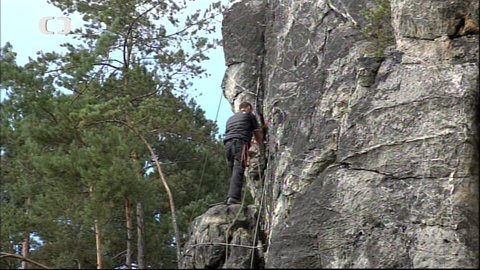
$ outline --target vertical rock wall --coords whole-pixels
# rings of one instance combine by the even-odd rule
[[[479,5],[477,0],[289,0],[251,1],[234,1],[224,20],[224,48],[228,67],[224,83],[225,95],[233,105],[245,100],[255,103],[260,117],[268,127],[267,166],[263,172],[264,180],[250,185],[262,217],[262,230],[267,234],[265,268],[477,268],[479,263],[479,88]],[[381,10],[384,6],[389,6],[387,14]]]
[[[271,237],[267,254],[267,267],[350,268],[371,268],[478,267],[478,144],[477,116],[478,103],[478,28],[468,33],[464,30],[467,19],[478,23],[478,1],[400,1],[392,0],[391,6],[392,21],[394,44],[386,48],[383,55],[372,54],[370,48],[379,44],[362,34],[370,22],[363,15],[366,10],[374,10],[380,1],[282,1],[270,1],[270,12],[265,37],[266,50],[263,74],[265,96],[263,111],[267,118],[274,119],[269,131],[269,156],[266,182],[270,183],[268,210]]]

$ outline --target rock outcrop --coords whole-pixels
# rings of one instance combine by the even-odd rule
[[[260,120],[268,129],[267,155],[260,159],[260,181],[248,183],[261,219],[258,235],[249,235],[250,240],[266,234],[266,240],[249,244],[260,253],[265,250],[265,256],[258,256],[259,267],[272,268],[478,268],[479,264],[479,75],[479,4],[477,0],[331,0],[265,1],[244,0],[233,2],[224,18],[223,29],[227,69],[224,82],[224,93],[234,107],[244,100],[254,103]],[[250,268],[246,264],[238,263],[237,267]],[[212,265],[226,267],[224,258],[222,263]],[[195,267],[208,266],[202,262]]]
[[[203,215],[195,219],[192,225],[190,238],[183,255],[182,268],[190,269],[203,268],[228,268],[252,269],[263,268],[263,253],[262,238],[255,238],[258,233],[258,221],[257,210],[254,206],[242,207],[238,204],[234,205],[219,205],[212,207]]]

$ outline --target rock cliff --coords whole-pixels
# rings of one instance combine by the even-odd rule
[[[188,268],[221,267],[259,268],[477,268],[479,264],[479,71],[479,2],[475,0],[268,0],[234,0],[224,16],[223,27],[224,47],[227,70],[223,82],[224,93],[235,109],[242,100],[255,104],[258,119],[264,124],[267,135],[267,155],[254,157],[245,192],[250,192],[255,203],[245,208],[238,206],[216,206],[198,218],[192,226],[192,235],[185,249],[190,253],[182,264]],[[232,244],[230,253],[221,242]],[[230,217],[239,213],[240,219]]]

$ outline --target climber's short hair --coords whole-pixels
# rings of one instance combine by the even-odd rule
[[[253,109],[253,105],[252,107],[251,103],[247,102],[242,102],[239,106],[240,111],[241,109],[251,107],[249,108]]]

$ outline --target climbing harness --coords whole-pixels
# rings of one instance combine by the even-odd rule
[[[241,159],[241,161],[244,168],[250,167],[249,166],[249,157],[248,153],[249,149],[251,146],[250,142],[246,142],[246,144],[245,142],[242,148]]]
[[[251,260],[250,267],[253,268],[254,258],[254,253],[255,249],[261,249],[256,244],[257,240],[257,236],[259,228],[260,220],[264,203],[265,194],[266,186],[266,182],[264,178],[261,193],[260,204],[258,209],[252,246],[233,244],[229,243],[229,235],[230,231],[237,220],[242,210],[245,210],[244,207],[246,195],[246,191],[244,189],[241,203],[236,215],[229,225],[226,231],[225,239],[226,243],[199,243],[192,246],[184,252],[183,256],[187,256],[187,254],[197,246],[204,245],[225,245],[225,260],[229,259],[228,258],[229,246],[235,247],[250,248],[251,250]],[[249,141],[242,146],[241,160],[243,167],[246,168],[250,166],[250,162],[249,149],[251,146]],[[200,187],[201,187],[203,180],[205,170],[206,166],[207,157],[205,154],[205,159],[201,177],[200,182]],[[221,94],[216,116],[215,119],[215,124],[217,120],[221,102],[222,94]],[[258,166],[259,179],[263,179],[262,174],[260,166]],[[219,205],[226,204],[226,200],[225,202],[218,203],[210,205],[210,207]],[[257,96],[256,105],[258,105],[258,90],[259,86],[257,81]],[[260,115],[261,121],[263,125],[264,120],[262,115]],[[199,193],[200,189],[197,192],[196,200],[198,200]],[[250,179],[247,173],[245,180]]]

